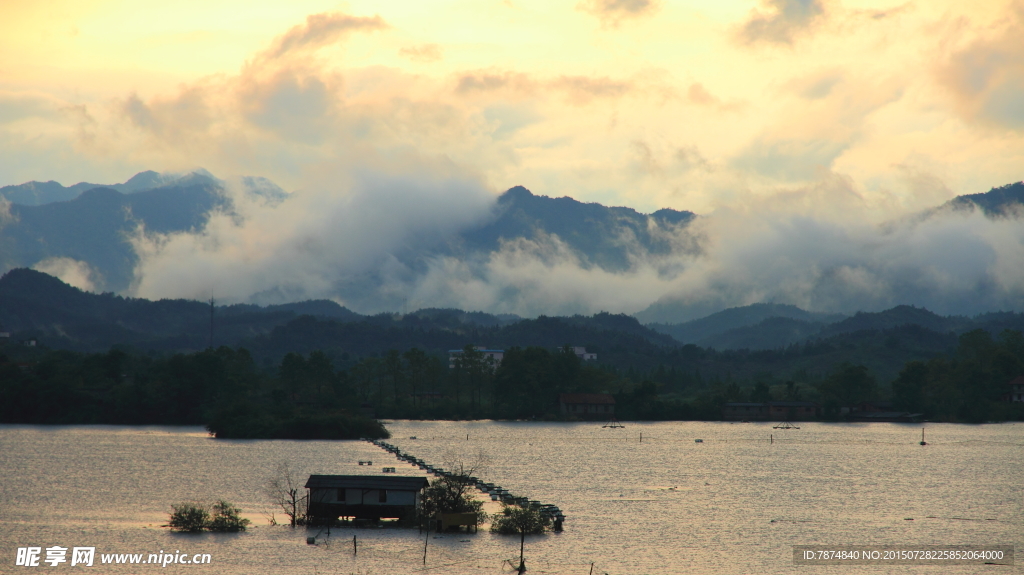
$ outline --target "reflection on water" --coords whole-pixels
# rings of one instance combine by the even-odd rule
[[[821,568],[791,565],[793,544],[983,545],[1011,544],[1024,549],[1024,498],[1019,467],[1024,458],[1024,424],[968,426],[929,423],[927,447],[918,446],[920,426],[893,424],[803,424],[801,430],[772,430],[771,425],[686,422],[630,424],[624,429],[602,429],[599,423],[393,422],[391,443],[436,465],[454,457],[469,461],[485,454],[488,466],[478,476],[533,499],[558,505],[567,515],[566,532],[528,538],[527,561],[531,573],[588,573],[593,561],[595,573],[782,573]],[[366,442],[232,441],[210,439],[198,428],[0,426],[0,571],[13,572],[17,546],[97,546],[97,553],[211,553],[213,565],[167,567],[204,573],[408,573],[422,568],[423,538],[413,529],[335,529],[325,545],[306,546],[305,537],[322,533],[268,525],[269,504],[263,486],[285,460],[302,483],[310,473],[340,474],[375,473],[386,463],[401,474],[421,476],[421,472]],[[501,573],[503,560],[518,555],[518,540],[482,532],[476,535],[454,534],[429,539],[427,573]],[[243,508],[256,527],[244,534],[177,535],[160,528],[173,502],[224,498]],[[94,572],[147,572],[156,566],[106,566]],[[850,567],[841,572],[880,573],[893,567]],[[933,566],[900,566],[899,572],[936,573]],[[943,567],[942,573],[974,573],[978,566]],[[352,535],[359,539],[358,556],[352,553]],[[989,568],[1021,573],[1020,566]],[[358,460],[374,460],[374,466],[358,466]]]

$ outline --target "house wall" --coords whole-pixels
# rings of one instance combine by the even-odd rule
[[[410,491],[386,490],[386,502],[380,502],[380,490],[345,489],[345,500],[338,500],[338,489],[334,488],[326,489],[311,489],[311,500],[320,503],[343,504],[347,505],[404,506],[413,506],[418,504],[418,493]]]

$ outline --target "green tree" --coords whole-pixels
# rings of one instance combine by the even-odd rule
[[[520,573],[525,571],[524,554],[525,534],[542,534],[550,524],[550,519],[546,516],[541,514],[537,509],[504,504],[500,514],[496,515],[491,525],[491,531],[501,534],[519,534],[521,538],[520,558],[519,569]]]
[[[768,385],[762,381],[755,384],[750,397],[752,402],[763,403],[772,401],[772,396]]]
[[[844,362],[838,366],[819,386],[827,411],[834,415],[838,412],[839,408],[845,406],[851,406],[859,402],[872,399],[876,388],[875,380],[865,365],[854,365]]]
[[[173,530],[181,532],[198,533],[205,529],[209,522],[210,518],[210,514],[207,508],[203,504],[196,502],[185,502],[173,505],[168,526]]]
[[[207,527],[210,531],[219,532],[234,532],[245,531],[251,520],[240,518],[241,509],[223,500],[219,500],[213,506],[213,512]]]
[[[406,361],[413,398],[414,407],[417,403],[418,395],[418,391],[423,389],[423,385],[429,368],[429,357],[421,350],[414,347],[404,353],[403,357]]]
[[[399,403],[399,388],[404,376],[404,368],[401,355],[399,351],[395,349],[391,349],[387,353],[383,361],[383,366],[388,378],[391,382],[393,391],[393,402],[396,407]]]

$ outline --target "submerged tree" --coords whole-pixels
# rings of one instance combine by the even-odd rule
[[[267,490],[274,505],[282,510],[289,519],[292,528],[305,519],[308,496],[300,495],[301,491],[293,476],[287,463],[283,461],[278,467],[275,476],[268,481]]]
[[[251,521],[240,517],[241,509],[223,500],[218,500],[212,507],[212,512],[205,504],[198,502],[185,502],[173,505],[168,526],[173,530],[181,532],[196,533],[206,530],[218,532],[235,532],[244,531]]]
[[[501,514],[497,515],[491,525],[491,531],[501,534],[520,534],[521,539],[519,573],[525,572],[524,556],[525,534],[542,534],[550,524],[550,518],[540,513],[538,509],[503,504]]]
[[[434,479],[424,492],[421,501],[420,512],[421,524],[424,524],[439,513],[477,513],[478,520],[482,520],[484,514],[482,510],[483,502],[472,498],[475,484],[475,474],[480,472],[486,461],[486,457],[480,454],[473,463],[467,464],[451,456],[445,458],[445,466],[450,473]]]
[[[213,511],[212,516],[207,525],[208,530],[218,532],[234,532],[245,531],[251,520],[245,519],[240,517],[241,509],[223,500],[220,500],[213,505]]]
[[[209,512],[203,504],[196,502],[183,502],[178,504],[172,505],[172,511],[168,525],[173,530],[181,532],[196,533],[203,531],[208,523],[210,518]]]

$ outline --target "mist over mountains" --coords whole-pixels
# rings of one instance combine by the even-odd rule
[[[385,176],[377,170],[289,193],[261,178],[221,180],[202,170],[173,176],[144,171],[124,183],[107,186],[32,182],[0,189],[0,271],[30,266],[85,289],[150,299],[210,299],[233,304],[281,305],[306,300],[328,300],[363,314],[429,308],[456,308],[517,316],[632,313],[643,323],[682,324],[724,310],[769,301],[779,302],[768,315],[748,312],[767,322],[780,341],[797,341],[814,335],[835,316],[911,304],[951,316],[1020,309],[1024,298],[1024,229],[1019,218],[1024,186],[1022,182],[955,199],[913,217],[869,225],[852,210],[847,218],[799,211],[783,201],[705,214],[665,209],[646,215],[631,209],[543,196],[517,186],[495,197],[474,180],[459,174],[431,173],[417,179],[415,169]],[[761,347],[748,321],[730,333],[702,334],[697,324],[676,330],[683,338],[721,347]]]

